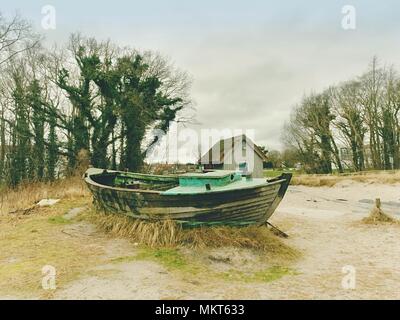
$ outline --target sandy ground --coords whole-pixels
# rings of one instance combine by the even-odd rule
[[[350,181],[344,181],[334,187],[317,187],[292,186],[270,221],[290,235],[284,241],[302,252],[302,257],[290,266],[297,272],[268,283],[231,281],[224,280],[208,281],[206,277],[196,278],[170,271],[155,262],[142,260],[126,261],[95,266],[83,274],[79,278],[56,290],[52,297],[58,299],[400,299],[400,225],[366,225],[360,222],[369,212],[376,197],[381,198],[383,211],[400,217],[400,185],[361,184]],[[107,260],[131,255],[138,250],[131,242],[123,239],[110,239],[105,242],[103,250]],[[94,241],[100,236],[98,230],[87,222],[80,222],[68,226],[68,234],[84,235],[85,241]],[[344,277],[353,279],[354,288],[343,286]],[[252,262],[252,252],[241,252],[242,258]],[[73,216],[80,214],[78,209],[68,215]],[[231,252],[227,248],[224,253],[229,256]]]
[[[345,181],[332,188],[326,187],[314,188],[299,186],[292,186],[271,221],[291,235],[286,241],[303,252],[303,256],[293,265],[298,274],[285,276],[278,280],[267,283],[246,283],[222,281],[209,283],[192,279],[183,279],[169,272],[154,262],[136,261],[95,267],[96,269],[113,270],[108,275],[85,277],[75,281],[56,293],[55,297],[62,299],[191,299],[400,299],[400,227],[396,225],[364,225],[359,221],[368,214],[375,197],[380,197],[385,211],[393,214],[400,213],[400,185],[391,185],[361,184]],[[113,243],[109,249],[110,254],[132,250],[130,244],[122,240]],[[342,286],[343,278],[354,274],[354,288]]]
[[[398,225],[365,225],[359,221],[367,215],[372,206],[373,199],[379,197],[383,202],[383,208],[385,212],[395,215],[400,213],[400,185],[388,185],[360,184],[349,181],[344,182],[332,188],[325,187],[315,188],[309,188],[301,186],[290,188],[287,198],[283,202],[273,220],[275,223],[289,226],[287,230],[290,235],[289,243],[301,249],[304,253],[304,258],[299,261],[296,266],[302,275],[284,278],[267,286],[258,286],[258,291],[261,297],[283,298],[372,299],[400,299],[400,229]],[[342,269],[347,266],[353,267],[355,272],[355,289],[345,289],[342,285],[342,281],[345,274]]]

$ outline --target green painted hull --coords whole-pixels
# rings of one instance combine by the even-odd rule
[[[92,193],[96,207],[106,212],[121,213],[138,219],[155,220],[171,219],[188,226],[213,225],[240,225],[263,224],[269,219],[282,199],[288,187],[292,174],[285,174],[273,180],[257,179],[239,181],[231,186],[208,191],[204,189],[199,192],[184,192],[186,188],[178,187],[178,177],[146,175],[113,171],[106,171],[99,169],[89,169],[86,173],[84,179]],[[140,180],[140,188],[134,183]],[[176,189],[180,192],[170,192]],[[129,182],[123,183],[124,179]]]

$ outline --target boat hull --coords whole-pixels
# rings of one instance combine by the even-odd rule
[[[106,212],[121,213],[138,219],[155,220],[174,220],[188,226],[213,225],[240,225],[263,224],[269,219],[282,199],[290,182],[291,174],[284,174],[270,182],[258,187],[232,190],[216,193],[212,192],[197,194],[166,194],[162,192],[145,190],[132,190],[101,185],[92,180],[90,174],[86,175],[85,180],[93,195],[96,207]]]

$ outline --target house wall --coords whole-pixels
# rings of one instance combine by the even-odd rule
[[[254,150],[252,146],[251,146],[248,141],[245,150],[243,150],[241,143],[235,143],[235,147],[233,151],[232,149],[228,153],[224,155],[224,164],[223,168],[226,170],[236,170],[241,162],[246,162],[248,165],[248,170],[252,172],[252,177],[257,178],[263,178],[263,161],[259,156]],[[251,152],[250,154],[247,152]]]
[[[254,150],[251,140],[247,139],[244,147],[241,136],[235,137],[232,149],[232,143],[230,140],[225,142],[223,146],[219,144],[214,145],[208,152],[201,157],[200,162],[204,165],[217,169],[221,165],[223,170],[234,170],[238,169],[240,163],[246,162],[249,170],[254,178],[263,178],[263,160]],[[220,159],[221,151],[223,155],[222,164]]]
[[[255,178],[262,178],[264,177],[263,170],[263,162],[261,158],[257,155],[255,155],[255,161],[254,159],[255,165],[254,163],[254,168],[252,176]]]
[[[254,163],[252,171],[252,177],[255,178],[263,178],[263,162],[257,154],[255,154],[254,159]],[[236,170],[239,165],[240,162],[235,162],[235,161],[232,163],[224,163],[223,168],[225,170]]]

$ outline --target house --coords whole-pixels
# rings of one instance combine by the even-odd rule
[[[353,166],[353,154],[351,148],[347,147],[340,147],[339,150],[339,157],[343,167],[346,168],[352,168]]]
[[[339,156],[343,167],[346,168],[354,169],[355,166],[353,160],[353,152],[351,148],[346,146],[340,146],[339,149]],[[370,169],[371,167],[372,159],[371,148],[370,144],[364,144],[363,147],[363,159],[364,161],[363,165],[365,168]]]
[[[249,138],[245,135],[241,135],[233,137],[227,139],[221,140],[211,147],[209,151],[200,158],[199,163],[204,166],[204,169],[214,169],[235,170],[239,169],[251,174],[252,177],[259,178],[263,178],[263,162],[267,160],[266,156],[260,148]]]

